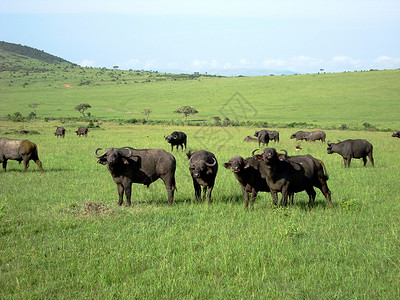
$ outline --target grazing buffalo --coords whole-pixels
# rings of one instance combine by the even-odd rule
[[[309,155],[292,156],[288,158],[287,154],[278,154],[275,148],[266,148],[261,155],[254,155],[255,149],[253,152],[253,157],[260,161],[260,172],[266,181],[270,189],[274,204],[277,205],[278,201],[277,193],[281,192],[282,196],[281,201],[281,205],[287,205],[287,200],[288,196],[292,205],[294,193],[306,191],[309,196],[309,207],[313,206],[316,194],[314,187],[319,188],[324,195],[327,201],[329,206],[331,206],[331,193],[327,185],[328,176],[324,164],[319,160]]]
[[[54,133],[55,136],[65,138],[65,131],[66,131],[64,127],[57,127],[56,131]]]
[[[279,132],[274,130],[270,131],[267,131],[269,136],[269,139],[270,141],[279,142]]]
[[[79,127],[77,131],[76,132],[76,133],[79,137],[83,135],[86,137],[87,137],[88,132],[88,128],[86,127],[80,126],[82,127]]]
[[[186,150],[187,139],[187,135],[183,132],[175,131],[173,133],[167,136],[164,136],[165,140],[169,143],[171,144],[171,152],[173,151],[173,147],[176,146],[176,150],[178,151],[178,147],[181,146],[183,152],[183,146],[184,144]]]
[[[268,146],[269,140],[269,134],[267,130],[259,130],[261,131],[256,131],[254,135],[258,139],[259,147],[260,147],[262,143],[263,145]]]
[[[119,199],[118,204],[122,206],[124,191],[127,202],[126,206],[131,206],[131,189],[132,183],[137,183],[149,186],[149,185],[161,177],[166,187],[168,194],[168,204],[171,205],[174,199],[174,192],[176,188],[175,179],[176,161],[173,155],[161,149],[153,149],[139,150],[128,147],[123,148],[108,148],[103,154],[96,154],[102,148],[97,148],[94,152],[94,156],[99,159],[98,163],[106,165],[112,177],[118,188]]]
[[[321,131],[314,131],[316,132],[311,132],[307,135],[306,135],[304,140],[313,142],[317,140],[321,140],[321,142],[325,143],[326,136],[325,132]]]
[[[258,139],[256,138],[254,138],[250,136],[246,136],[243,141],[246,142],[258,142]]]
[[[290,136],[290,139],[292,139],[296,138],[296,141],[301,140],[306,140],[306,138],[310,133],[311,132],[299,131],[295,133]]]
[[[259,191],[266,192],[271,192],[267,184],[265,179],[261,177],[259,170],[259,162],[251,157],[245,159],[240,156],[235,156],[230,158],[228,162],[222,165],[227,169],[231,168],[234,175],[240,184],[245,202],[245,208],[248,209],[249,199],[249,193],[251,193],[251,210],[253,210],[254,202],[257,195]]]
[[[3,169],[6,173],[7,160],[15,160],[19,161],[19,163],[23,162],[23,168],[22,172],[25,172],[29,166],[29,161],[32,160],[38,165],[39,169],[43,172],[42,164],[38,157],[38,153],[37,144],[33,143],[28,140],[16,140],[5,138],[0,138],[0,160],[3,164]]]
[[[374,166],[373,151],[373,147],[371,143],[364,139],[350,139],[337,143],[332,143],[328,142],[327,153],[329,154],[336,153],[340,154],[343,158],[345,167],[349,167],[352,158],[358,159],[362,158],[365,167],[367,160],[367,155],[373,167]]]
[[[207,191],[207,195],[208,203],[211,203],[211,194],[215,183],[215,179],[217,174],[218,168],[218,163],[216,158],[214,154],[210,152],[204,150],[200,150],[193,153],[189,152],[187,155],[189,159],[189,168],[191,176],[192,176],[195,193],[196,200],[201,200],[201,186],[203,186],[203,200],[205,200],[206,193]]]
[[[400,131],[394,131],[392,135],[392,137],[395,137],[400,138]]]

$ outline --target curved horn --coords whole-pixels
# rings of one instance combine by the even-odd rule
[[[252,151],[252,157],[254,157],[254,153],[260,149],[256,149]]]
[[[281,149],[280,151],[284,151],[285,152],[285,156],[287,159],[288,156],[287,151],[285,149]]]
[[[216,165],[217,163],[216,159],[213,157],[212,159],[215,161],[211,164],[210,164],[206,162],[205,162],[208,167],[212,167]]]
[[[98,153],[97,155],[97,151],[102,149],[103,148],[98,148],[94,151],[94,155],[96,158],[100,158],[104,156],[106,156],[104,155],[108,152],[106,151],[103,153],[99,155]]]
[[[124,149],[128,150],[129,151],[128,155],[125,156],[127,157],[131,157],[132,156],[132,152],[130,148],[125,148],[127,147],[123,148]]]

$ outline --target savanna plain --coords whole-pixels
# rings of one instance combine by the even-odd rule
[[[9,299],[260,299],[398,299],[400,294],[400,191],[398,187],[400,139],[391,137],[391,130],[399,129],[400,88],[398,82],[400,70],[331,74],[231,78],[201,77],[190,80],[156,80],[145,82],[127,81],[121,84],[106,81],[68,88],[63,84],[73,82],[66,78],[50,81],[51,75],[30,76],[1,74],[0,105],[3,117],[0,121],[0,136],[29,140],[37,144],[45,172],[41,173],[33,161],[25,174],[16,161],[8,161],[7,172],[0,173],[0,298]],[[280,142],[268,145],[279,150],[286,149],[290,155],[309,154],[324,161],[329,176],[328,185],[332,193],[333,207],[328,207],[322,194],[318,189],[314,208],[308,209],[308,195],[304,192],[295,194],[294,206],[274,207],[270,193],[259,193],[253,211],[245,210],[241,190],[231,171],[221,166],[234,155],[248,157],[259,144],[243,142],[243,138],[262,127],[250,126],[189,126],[185,123],[149,125],[128,123],[129,118],[144,118],[140,113],[146,107],[151,109],[150,119],[175,120],[183,117],[172,113],[180,105],[193,105],[199,112],[198,120],[219,116],[242,121],[266,121],[267,128],[280,131]],[[131,207],[117,206],[117,188],[105,166],[98,164],[93,152],[97,148],[122,147],[171,149],[163,137],[175,130],[184,131],[188,137],[188,150],[210,150],[217,156],[219,167],[211,203],[196,202],[185,151],[172,151],[177,161],[175,203],[167,206],[167,193],[161,179],[148,187],[134,183]],[[336,154],[328,155],[325,142],[297,142],[288,137],[296,131],[323,129],[331,142],[353,138],[367,139],[374,147],[375,168],[368,162],[365,168],[360,160],[352,160],[350,168],[344,168],[342,158]],[[88,125],[73,108],[80,103],[91,103],[92,117],[99,126],[90,129],[88,137],[78,137],[74,132],[80,125]],[[37,118],[26,122],[14,122],[5,116],[19,111],[25,116],[30,110],[29,103],[37,103]],[[67,130],[65,139],[54,137],[56,126],[64,126]],[[21,129],[41,134],[20,134]],[[297,144],[302,146],[301,152],[294,151]],[[86,73],[100,70],[83,69]]]

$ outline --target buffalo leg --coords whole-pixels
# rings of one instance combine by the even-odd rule
[[[23,168],[22,172],[26,172],[26,171],[29,166],[29,159],[27,160],[24,159],[23,162]]]
[[[249,208],[248,207],[249,201],[249,197],[248,193],[242,185],[242,192],[245,202],[245,209]]]
[[[193,177],[193,182],[195,193],[195,195],[196,201],[200,201],[201,199],[201,187],[197,181]]]
[[[254,207],[254,203],[257,196],[257,192],[253,187],[251,197],[251,209],[253,212]]]
[[[307,193],[309,197],[309,203],[308,205],[310,208],[313,207],[316,194],[316,193],[313,187],[310,187],[312,188],[306,190]]]
[[[124,186],[121,184],[117,184],[119,197],[118,205],[120,205],[120,207],[123,203],[123,202]]]
[[[213,188],[213,186],[209,186],[208,188],[207,195],[208,200],[208,204],[211,204],[211,196]],[[204,189],[204,194],[207,188],[206,186]]]
[[[168,205],[172,205],[174,200],[174,198],[175,184],[173,183],[167,182],[163,179],[165,186],[167,190],[168,196]]]
[[[366,166],[367,161],[367,157],[365,155],[363,158],[362,156],[364,166]]]
[[[273,191],[271,191],[271,195],[273,199],[273,204],[276,206],[278,203],[278,197],[277,192]]]
[[[35,161],[35,162],[41,171],[43,172],[45,170],[43,170],[41,161],[38,159],[36,160]]]
[[[3,163],[3,168],[4,172],[6,172],[7,160],[8,159],[4,159],[2,165]]]
[[[292,191],[289,195],[289,203],[292,207],[294,204],[294,200],[293,202],[294,197],[294,193]]]
[[[125,191],[125,194],[127,202],[126,206],[131,206],[131,194],[132,184],[133,183],[129,182],[127,183],[126,183],[124,187]]]
[[[368,155],[370,161],[373,167],[374,167],[374,160],[372,154],[372,153],[371,151]]]
[[[282,188],[281,195],[282,193],[281,204],[280,202],[281,206],[287,206],[288,191],[287,187],[283,187],[285,188]]]

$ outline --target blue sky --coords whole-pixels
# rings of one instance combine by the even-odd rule
[[[158,0],[128,1],[80,0],[61,1],[55,0],[2,0],[0,4],[0,40],[30,46],[50,53],[80,65],[111,68],[116,65],[123,69],[139,69],[168,71],[205,72],[228,69],[259,69],[288,70],[299,73],[318,72],[321,68],[328,72],[400,68],[400,0],[318,0],[291,0],[269,1],[254,0],[238,1],[203,0],[199,1],[183,0],[162,1]]]

